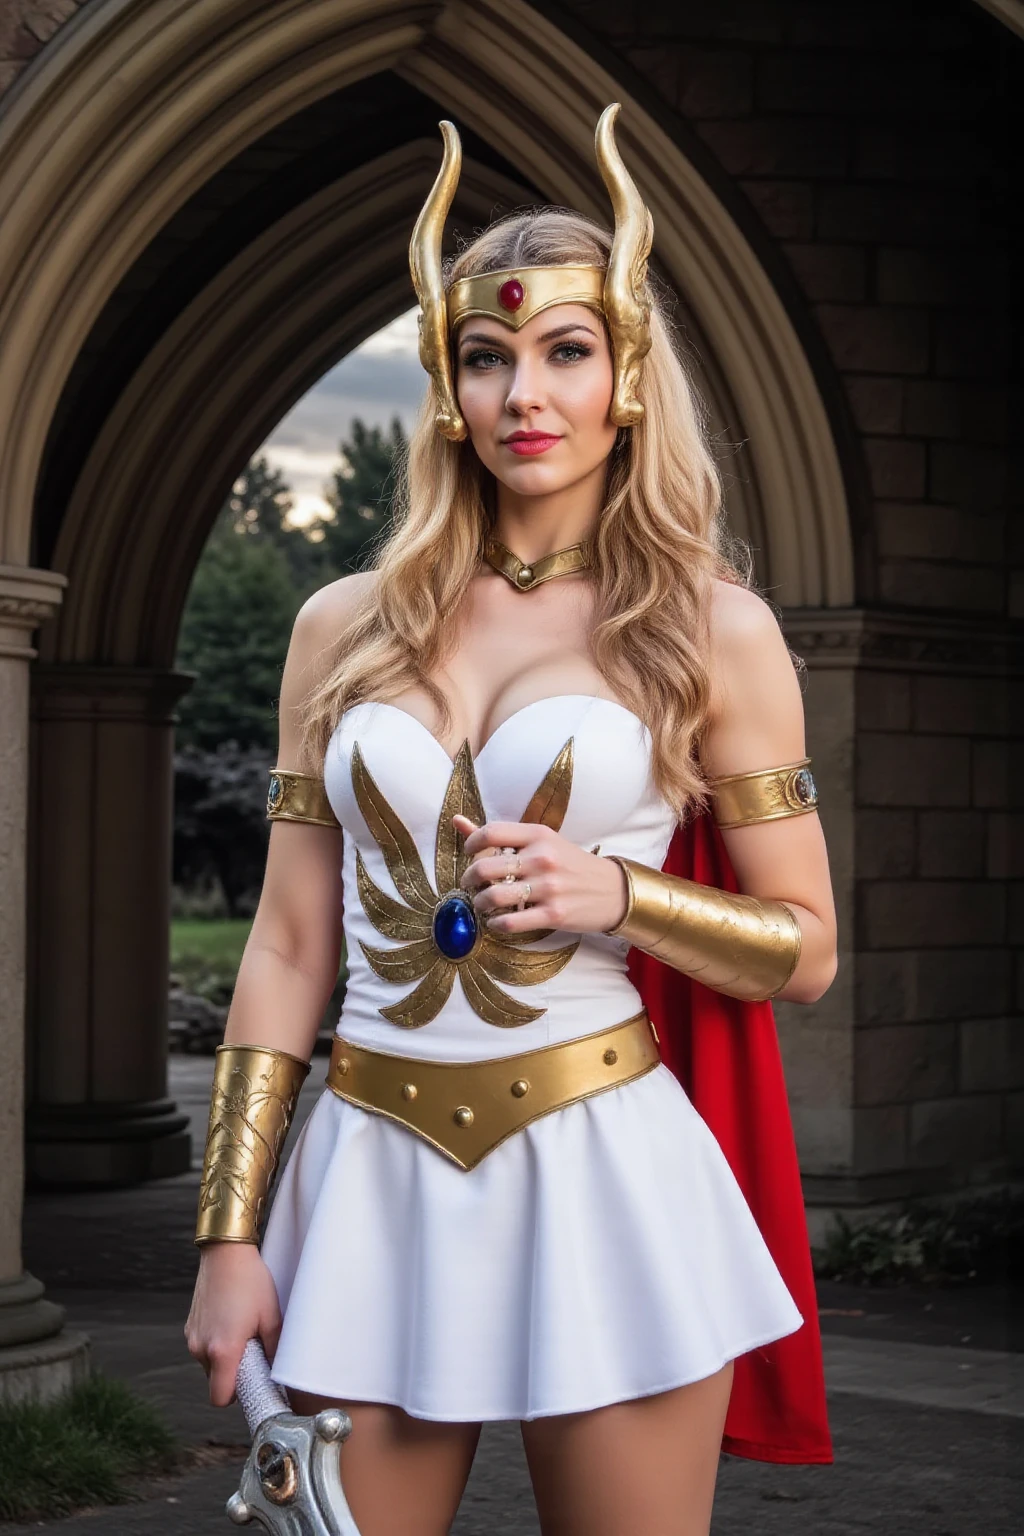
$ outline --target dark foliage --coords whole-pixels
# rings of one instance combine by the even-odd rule
[[[962,1198],[956,1202],[920,1201],[895,1213],[857,1224],[837,1214],[821,1249],[815,1251],[815,1270],[818,1276],[867,1284],[932,1283],[1021,1280],[1024,1276],[1024,1194],[1008,1190],[994,1194]]]

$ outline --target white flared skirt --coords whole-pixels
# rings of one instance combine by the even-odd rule
[[[394,1403],[423,1419],[454,1421],[521,1420],[591,1408],[668,1389],[709,1376],[732,1358],[795,1331],[803,1322],[717,1142],[668,1066],[661,1064],[639,1079],[552,1112],[515,1133],[468,1173],[403,1126],[350,1104],[326,1088],[295,1145],[269,1215],[262,1251],[278,1289],[284,1323],[271,1374],[279,1384],[344,1400]]]

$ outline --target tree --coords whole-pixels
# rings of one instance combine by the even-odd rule
[[[279,470],[271,467],[264,454],[249,463],[235,482],[227,502],[224,515],[230,520],[235,532],[270,543],[284,555],[295,587],[304,597],[332,576],[323,576],[324,557],[319,543],[310,538],[305,528],[290,524],[287,519],[294,505],[290,488]]]
[[[179,667],[199,675],[179,706],[178,745],[214,750],[222,742],[233,740],[241,747],[260,747],[271,753],[277,745],[276,703],[292,624],[300,602],[286,556],[272,535],[236,532],[237,506],[230,500],[218,517],[195,572],[181,628],[177,660]]]
[[[175,815],[172,877],[177,884],[192,887],[215,878],[219,882],[229,918],[253,914],[264,872],[269,831],[265,816],[268,781],[266,751],[261,747],[240,748],[234,741],[226,741],[209,751],[187,746],[175,753]]]
[[[318,518],[310,526],[310,531],[319,538],[326,561],[338,576],[362,568],[375,545],[387,534],[392,520],[396,462],[406,453],[407,441],[400,419],[395,416],[387,432],[378,427],[369,428],[358,417],[352,421],[351,436],[340,443],[342,462],[325,494],[334,514],[333,518]]]

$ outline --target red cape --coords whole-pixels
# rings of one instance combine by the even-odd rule
[[[780,1463],[830,1463],[833,1459],[827,1417],[818,1315],[799,1168],[771,1003],[745,1003],[711,991],[634,948],[629,953],[628,970],[658,1031],[662,1057],[718,1141],[777,1266],[805,1321],[793,1334],[737,1358],[722,1448],[733,1455]],[[722,889],[737,891],[737,882],[719,832],[710,817],[705,816],[676,830],[662,869]]]

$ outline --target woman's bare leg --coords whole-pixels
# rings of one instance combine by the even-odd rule
[[[679,1536],[708,1536],[725,1416],[732,1385],[732,1361],[711,1377],[675,1389],[579,1413],[538,1418],[521,1424],[522,1438],[536,1498],[543,1536]]]
[[[370,1402],[338,1401],[289,1388],[288,1396],[295,1413],[312,1414],[331,1406],[343,1407],[353,1421],[352,1435],[340,1446],[343,1489],[361,1536],[448,1536],[471,1469],[481,1427],[479,1423],[435,1422],[414,1418],[397,1406]]]

